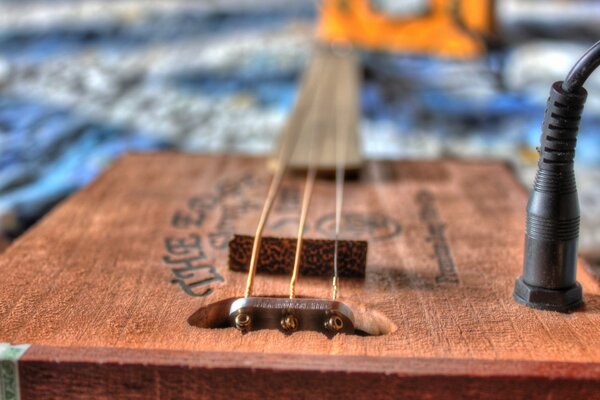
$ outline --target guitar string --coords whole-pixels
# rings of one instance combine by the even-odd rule
[[[309,160],[309,168],[307,172],[303,197],[298,227],[296,245],[293,268],[289,288],[289,298],[291,299],[295,298],[295,288],[298,276],[301,255],[306,218],[312,197],[317,170],[316,166],[312,161],[314,150],[314,138],[316,135],[316,129],[311,138],[311,144]],[[320,147],[319,152],[320,154],[322,150]]]
[[[336,189],[335,200],[336,198],[335,209],[335,233],[333,269],[334,275],[332,281],[332,300],[336,302],[339,292],[339,283],[338,279],[339,273],[338,259],[339,245],[339,239],[344,192],[345,170],[345,166],[347,154],[347,143],[342,134],[343,120],[342,115],[345,110],[339,105],[343,104],[344,96],[343,86],[337,84],[336,91],[336,109],[334,115],[334,121],[336,132],[335,148],[336,152],[336,164],[335,169]]]
[[[319,163],[323,152],[323,144],[326,134],[321,134],[318,129],[323,125],[315,123],[310,126],[317,127],[311,134],[309,145],[309,152],[308,156],[309,162],[305,183],[298,228],[294,261],[289,287],[289,299],[295,299],[295,290],[299,272],[302,252],[304,231],[307,216],[311,201]],[[317,87],[315,98],[315,105],[311,110],[310,120],[316,120],[317,112],[326,106],[325,101],[323,94],[326,85],[322,84]],[[331,76],[336,69],[330,65],[329,69],[324,72],[324,82],[333,82],[335,91],[335,82],[338,81]]]
[[[299,136],[303,134],[307,126],[306,120],[316,119],[314,113],[322,107],[311,107],[308,118],[303,121],[301,129],[294,135],[289,134],[284,138],[275,171],[259,221],[254,239],[245,293],[245,297],[251,297],[253,285],[262,238],[262,234],[287,169],[286,161],[291,154]],[[334,260],[334,275],[332,283],[332,296],[335,301],[338,295],[338,250],[343,198],[343,188],[345,177],[345,165],[347,149],[347,142],[343,140],[340,127],[342,119],[339,118],[340,104],[343,104],[343,90],[339,89],[338,85],[334,85],[334,92],[336,96],[334,118],[336,162],[335,168],[336,182],[335,229]],[[324,135],[318,135],[315,129],[311,136],[309,151],[309,167],[307,173],[298,230],[297,240],[292,277],[290,283],[290,298],[295,298],[295,288],[298,276],[306,217],[309,209],[317,173],[317,165],[323,150],[322,146]],[[320,93],[325,85],[318,85],[314,96],[316,100],[321,98]],[[317,71],[319,65],[315,63],[315,69],[307,74],[307,83],[315,84],[316,80],[310,80],[311,72]],[[319,145],[315,147],[315,137],[319,138]],[[314,153],[320,154],[315,160]],[[338,79],[330,79],[335,83]],[[329,69],[334,72],[334,67]],[[333,55],[339,57],[339,53]]]
[[[262,239],[263,231],[282,183],[283,178],[287,169],[287,162],[292,151],[295,147],[299,134],[288,129],[285,133],[273,176],[269,187],[268,192],[259,220],[255,233],[251,255],[244,297],[250,297],[252,294]],[[310,67],[302,86],[307,85],[310,94],[317,81],[316,77],[320,76],[322,66],[317,57],[313,68]],[[306,106],[306,104],[298,104],[299,111]],[[303,131],[305,124],[303,123],[300,131]]]

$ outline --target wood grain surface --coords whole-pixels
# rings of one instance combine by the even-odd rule
[[[521,273],[526,195],[504,164],[449,161],[415,162],[367,162],[358,179],[347,183],[341,238],[369,240],[366,279],[341,279],[340,300],[353,307],[359,327],[377,336],[337,336],[331,340],[318,333],[302,332],[287,336],[275,331],[258,331],[243,335],[234,329],[206,329],[189,322],[190,315],[202,314],[211,303],[242,295],[246,276],[227,269],[227,244],[233,233],[252,234],[268,184],[267,159],[225,155],[203,156],[163,153],[126,156],[85,190],[73,196],[11,245],[0,258],[0,342],[34,344],[21,361],[22,387],[27,399],[53,387],[72,387],[63,398],[111,398],[112,391],[140,398],[156,397],[191,398],[194,392],[221,399],[237,391],[241,398],[270,394],[274,397],[320,393],[325,397],[347,396],[350,389],[361,395],[406,394],[406,398],[437,398],[445,392],[472,399],[485,392],[492,399],[509,392],[517,398],[532,389],[528,398],[559,398],[566,393],[587,394],[579,398],[598,398],[600,347],[600,287],[581,267],[577,276],[584,289],[586,307],[570,314],[536,311],[516,304],[511,297],[515,278]],[[265,234],[275,236],[294,236],[303,179],[287,178]],[[327,238],[333,233],[333,182],[320,179],[308,218],[306,237]],[[301,297],[330,297],[330,278],[300,277],[297,289]],[[288,276],[258,276],[255,283],[255,295],[286,295]]]
[[[39,346],[31,349],[22,359],[20,367],[24,398],[69,399],[211,399],[364,399],[392,398],[413,399],[488,399],[492,400],[521,399],[597,399],[600,391],[600,365],[584,363],[558,363],[523,361],[500,361],[348,356],[316,356],[246,353],[205,353],[119,349],[92,349],[70,348],[68,352],[59,348]]]

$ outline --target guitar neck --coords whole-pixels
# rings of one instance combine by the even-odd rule
[[[360,77],[358,71],[356,55],[350,49],[323,47],[318,46],[315,49],[309,65],[302,79],[296,104],[282,133],[272,159],[274,163],[285,161],[290,169],[297,170],[307,169],[312,160],[320,171],[334,171],[339,163],[339,150],[336,144],[344,145],[343,166],[348,170],[357,170],[363,163],[358,127],[359,123],[359,97]],[[281,155],[288,143],[292,143],[288,156],[281,160]],[[311,148],[320,148],[320,154],[311,160]]]

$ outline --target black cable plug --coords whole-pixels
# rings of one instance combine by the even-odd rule
[[[583,305],[582,287],[576,280],[577,254],[580,214],[574,170],[574,160],[579,124],[588,92],[582,86],[587,78],[600,63],[600,41],[584,55],[571,71],[564,82],[557,82],[552,86],[546,109],[541,138],[540,153],[537,172],[527,208],[524,266],[523,275],[516,280],[513,296],[516,301],[533,308],[566,312]]]

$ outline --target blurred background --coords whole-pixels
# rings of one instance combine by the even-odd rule
[[[370,158],[425,158],[448,157],[499,159],[509,161],[527,189],[532,183],[545,104],[551,83],[563,79],[574,62],[600,37],[600,1],[520,0],[233,0],[189,1],[5,0],[0,2],[0,249],[23,232],[62,199],[92,181],[111,161],[126,152],[171,149],[193,152],[269,153],[294,103],[298,82],[316,40],[353,46],[359,52],[363,74],[361,135],[365,155]],[[600,73],[585,84],[590,94],[579,138],[576,167],[582,212],[581,250],[592,255],[600,246]]]

